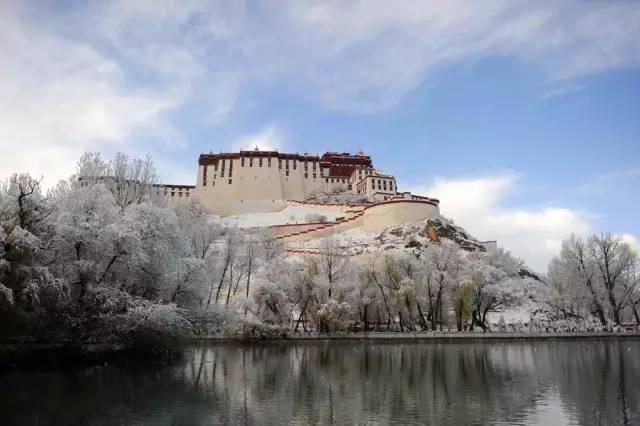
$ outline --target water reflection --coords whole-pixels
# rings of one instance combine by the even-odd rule
[[[223,423],[245,424],[376,423],[476,424],[480,423],[541,424],[640,423],[640,341],[567,341],[559,342],[462,344],[334,343],[209,346],[189,349],[186,363],[161,370],[130,370],[102,367],[64,374],[32,374],[12,375],[0,380],[0,410],[13,422],[19,424],[162,424],[181,425]]]

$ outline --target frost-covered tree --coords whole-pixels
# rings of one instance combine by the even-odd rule
[[[509,252],[502,249],[490,250],[486,253],[472,253],[469,257],[468,276],[470,276],[470,282],[473,287],[472,308],[472,323],[470,329],[477,325],[484,331],[490,330],[487,318],[488,314],[492,312],[499,312],[517,304],[522,299],[522,282],[517,272],[522,268],[522,261],[512,256]]]
[[[113,195],[116,203],[122,210],[133,204],[137,204],[151,200],[157,191],[155,187],[158,179],[154,163],[150,157],[143,159],[132,158],[122,153],[117,153],[112,160],[105,161],[100,154],[87,152],[81,158],[77,166],[74,181],[81,185],[90,184],[98,182],[104,183]]]
[[[552,319],[574,319],[584,321],[593,315],[604,327],[611,321],[619,326],[622,322],[625,312],[637,319],[635,314],[638,304],[638,280],[637,276],[638,254],[618,236],[609,234],[600,234],[584,239],[573,235],[563,242],[561,253],[550,262],[549,271],[550,290],[547,300]]]
[[[379,328],[380,322],[380,308],[381,302],[379,298],[379,291],[374,282],[370,273],[364,268],[359,268],[356,272],[357,276],[353,290],[349,297],[350,302],[353,312],[357,312],[359,322],[362,324],[363,331],[368,331],[372,319],[376,319]]]
[[[26,174],[12,176],[0,186],[0,277],[1,293],[0,312],[3,332],[8,334],[23,333],[32,333],[43,311],[49,308],[54,309],[55,305],[43,305],[40,298],[43,291],[51,286],[62,289],[61,297],[67,293],[65,281],[52,276],[43,260],[43,253],[50,248],[50,236],[48,223],[52,210],[50,203],[42,193],[39,181]],[[49,302],[53,298],[44,298],[42,302]]]
[[[551,294],[549,299],[553,309],[565,318],[573,317],[583,319],[587,313],[595,315],[602,325],[606,325],[606,319],[604,303],[604,295],[597,281],[597,267],[589,254],[586,242],[572,234],[567,240],[563,241],[560,254],[551,261],[549,269],[549,275],[552,287]]]
[[[423,252],[421,257],[424,277],[424,285],[428,307],[428,314],[431,329],[435,330],[438,325],[441,331],[445,320],[444,316],[445,308],[445,304],[448,294],[460,281],[460,275],[462,267],[463,258],[460,248],[447,240],[440,244],[428,246]]]
[[[623,282],[629,271],[635,267],[638,256],[629,244],[625,243],[620,236],[611,234],[601,234],[590,237],[587,242],[589,252],[597,269],[600,284],[604,289],[608,301],[612,318],[616,325],[621,325],[621,311],[628,305],[630,293],[633,289],[624,286]]]
[[[32,337],[81,343],[100,341],[134,345],[184,334],[191,324],[187,311],[181,307],[194,282],[201,278],[201,266],[192,254],[175,211],[152,200],[154,175],[152,162],[119,156],[106,163],[97,155],[86,154],[78,165],[78,176],[59,184],[45,196],[41,192],[39,182],[28,175],[15,175],[0,187],[0,314],[2,318],[2,332],[14,336]]]

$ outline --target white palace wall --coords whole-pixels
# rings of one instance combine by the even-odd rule
[[[241,166],[241,158],[225,159],[225,173],[223,177],[221,165],[216,170],[213,165],[200,165],[198,169],[196,186],[193,192],[195,197],[209,210],[213,213],[222,215],[239,214],[253,212],[272,212],[279,211],[286,207],[286,200],[304,200],[314,191],[327,189],[331,184],[327,184],[318,169],[313,179],[312,163],[308,164],[306,173],[304,167],[304,162],[298,161],[294,170],[292,161],[288,170],[284,167],[280,169],[277,157],[271,157],[271,167],[269,167],[269,158],[264,157],[260,168],[258,158],[253,158],[251,163],[249,158],[244,158],[244,166]],[[204,183],[204,170],[207,166],[207,179]]]
[[[393,200],[367,206],[364,210],[364,214],[356,219],[343,222],[317,230],[313,230],[319,224],[306,224],[279,226],[270,227],[276,236],[287,236],[287,241],[306,241],[325,237],[351,229],[358,228],[370,233],[379,233],[389,226],[410,222],[417,222],[422,220],[440,218],[439,206],[433,202],[409,200]],[[291,235],[293,232],[307,231],[298,235]]]
[[[438,205],[427,202],[407,200],[400,200],[396,201],[389,201],[374,205],[367,209],[362,218],[362,229],[367,232],[378,233],[391,225],[410,222],[417,222],[426,219],[434,219],[440,217],[439,209]]]

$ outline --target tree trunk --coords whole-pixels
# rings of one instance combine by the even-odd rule
[[[364,331],[367,332],[368,330],[368,305],[364,305],[363,319],[364,327]]]
[[[311,298],[312,297],[308,297],[303,306],[296,324],[294,328],[294,332],[296,332],[299,326],[306,311],[306,308]]]
[[[250,281],[252,269],[252,257],[250,257],[248,268],[248,272],[246,284],[246,298],[248,301],[249,297]],[[247,314],[247,307],[245,307],[244,315],[246,316]]]
[[[613,288],[609,288],[608,291],[608,296],[612,311],[613,311],[614,321],[619,327],[621,325],[620,318],[620,310],[616,302],[614,293],[613,292]]]
[[[223,284],[230,261],[228,258],[227,260],[224,267],[223,272],[220,278],[216,294],[216,300],[215,298],[216,303],[217,303],[219,299],[219,295]],[[212,288],[207,305],[210,305],[211,301],[211,298],[213,290],[213,285]]]
[[[417,299],[416,300],[416,304],[419,315],[419,323],[423,330],[427,330],[428,328],[426,323],[424,314],[423,313],[420,305]]]

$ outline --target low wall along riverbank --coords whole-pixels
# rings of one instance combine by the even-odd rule
[[[640,332],[606,332],[508,333],[424,332],[418,333],[396,332],[365,332],[357,333],[328,334],[324,333],[301,333],[274,335],[258,337],[230,336],[226,335],[208,336],[195,336],[176,343],[172,350],[179,352],[183,346],[195,345],[293,343],[324,343],[331,342],[338,343],[359,342],[366,343],[481,343],[542,340],[635,339],[640,340]],[[141,358],[141,353],[128,351],[119,346],[109,345],[92,345],[81,348],[61,344],[19,343],[0,342],[0,371],[23,367],[32,368],[57,369],[108,363],[126,364],[129,360]]]
[[[432,342],[468,342],[511,340],[594,339],[617,338],[625,338],[640,339],[640,333],[634,332],[566,332],[549,333],[545,332],[535,333],[476,333],[454,332],[424,332],[418,333],[396,332],[369,332],[363,333],[326,334],[322,333],[305,333],[285,334],[277,336],[251,338],[247,337],[223,336],[225,335],[216,336],[192,337],[187,341],[201,344],[214,343],[253,342],[303,342],[326,341],[409,341]]]

